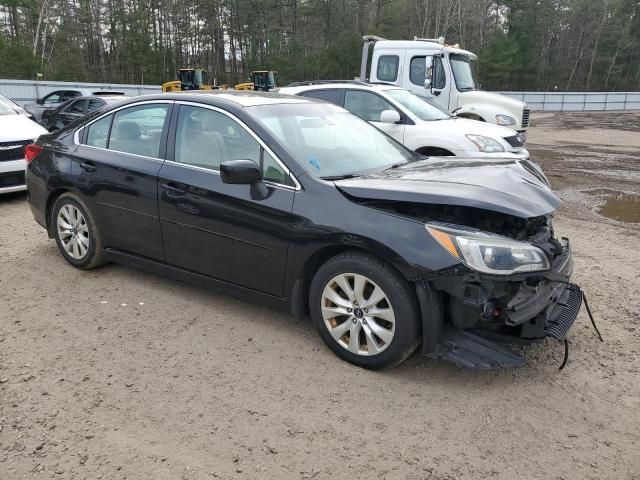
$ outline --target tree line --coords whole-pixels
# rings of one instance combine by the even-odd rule
[[[479,78],[484,89],[495,90],[569,91],[574,90],[640,90],[640,0],[211,0],[9,0],[0,0],[0,78],[44,79],[53,80],[156,84],[175,79],[177,68],[189,66],[206,68],[219,85],[243,82],[252,69],[273,69],[279,71],[279,83],[313,79],[346,79],[358,76],[363,34],[374,34],[390,39],[435,38],[444,36],[448,44],[457,44],[479,55]]]

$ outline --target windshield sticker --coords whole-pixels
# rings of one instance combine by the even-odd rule
[[[314,157],[310,157],[309,160],[309,164],[310,164],[317,169],[320,170],[320,162]]]

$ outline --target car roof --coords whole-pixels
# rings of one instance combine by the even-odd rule
[[[289,94],[295,94],[301,92],[316,90],[339,89],[344,89],[344,88],[370,91],[406,90],[402,88],[391,84],[359,83],[346,82],[344,83],[335,83],[322,83],[310,85],[304,85],[289,87],[282,87],[279,91]]]
[[[194,101],[214,105],[220,101],[224,103],[230,102],[240,107],[249,107],[261,105],[288,104],[317,103],[317,100],[276,93],[271,93],[247,91],[192,91],[188,92],[181,92],[147,95],[136,97],[130,97],[130,99],[141,100],[155,100]]]

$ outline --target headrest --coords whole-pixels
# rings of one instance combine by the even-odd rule
[[[114,126],[115,128],[113,133],[112,131],[112,137],[115,133],[116,138],[120,140],[132,140],[137,139],[141,136],[141,131],[139,126],[136,122],[129,120],[123,120],[121,121],[117,121]]]

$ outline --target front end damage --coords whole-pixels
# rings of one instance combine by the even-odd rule
[[[583,295],[579,287],[570,282],[573,266],[570,242],[567,238],[555,239],[551,214],[525,219],[502,213],[468,207],[433,205],[412,205],[386,202],[376,204],[377,208],[392,208],[397,213],[420,219],[427,224],[464,226],[484,233],[534,246],[546,255],[549,267],[543,271],[537,271],[502,274],[482,272],[464,262],[443,270],[426,273],[413,279],[422,314],[423,338],[423,353],[431,357],[452,361],[460,366],[475,368],[515,367],[524,365],[524,359],[501,344],[529,344],[542,341],[546,336],[563,342],[581,307]]]

